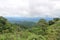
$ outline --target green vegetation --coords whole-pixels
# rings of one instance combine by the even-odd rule
[[[49,20],[48,23],[45,19],[41,19],[36,23],[32,26],[30,27],[31,22],[30,25],[28,21],[27,23],[25,22],[27,24],[23,25],[19,24],[15,23],[16,24],[11,24],[7,19],[1,16],[0,19],[0,40],[60,40],[60,18],[53,18],[53,20]],[[29,26],[27,26],[28,23]]]

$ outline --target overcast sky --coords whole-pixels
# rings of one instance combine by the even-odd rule
[[[60,0],[0,0],[0,16],[13,16],[26,17],[47,17],[45,16],[54,17],[60,17]]]

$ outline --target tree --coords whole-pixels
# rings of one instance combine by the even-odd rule
[[[1,16],[0,17],[0,32],[2,33],[7,32],[11,32],[12,30],[11,31],[12,27],[11,25],[7,20],[7,19]]]
[[[60,20],[60,18],[53,18],[53,19],[55,22]]]
[[[0,23],[4,25],[6,24],[7,20],[8,19],[3,18],[5,17],[0,16]]]
[[[37,22],[38,26],[40,26],[44,31],[47,26],[48,26],[48,22],[44,19],[40,19],[38,23]]]
[[[48,21],[49,25],[53,25],[55,22],[52,20],[50,20]]]
[[[40,19],[36,25],[34,29],[34,27],[32,28],[32,32],[39,35],[45,35],[46,33],[46,32],[48,25],[47,21],[44,19]]]

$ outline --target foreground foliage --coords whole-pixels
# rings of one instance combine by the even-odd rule
[[[25,24],[25,26],[23,25],[20,26],[20,24],[12,24],[9,22],[8,21],[6,18],[2,17],[0,17],[0,40],[60,40],[60,19],[58,18],[54,18],[54,19],[47,22],[45,19],[41,19],[36,23],[37,24],[32,26],[34,27],[29,27],[27,28]]]

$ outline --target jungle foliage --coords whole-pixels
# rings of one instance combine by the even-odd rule
[[[60,18],[53,18],[53,20],[49,20],[48,22],[44,19],[40,19],[36,24],[31,27],[29,27],[27,26],[26,28],[26,25],[15,24],[11,24],[7,19],[1,16],[0,17],[0,40],[60,40]],[[30,24],[29,23],[29,25],[30,25]]]

